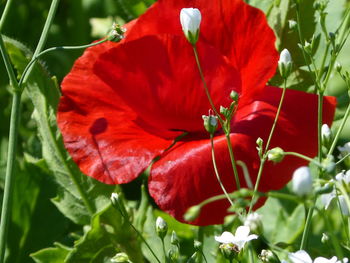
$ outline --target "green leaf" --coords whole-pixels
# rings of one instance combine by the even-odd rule
[[[34,106],[33,118],[35,119],[42,144],[42,152],[49,168],[53,173],[55,180],[60,185],[59,196],[53,200],[60,211],[74,222],[78,224],[88,224],[92,214],[104,208],[109,202],[109,197],[114,187],[103,184],[81,173],[79,169],[71,159],[64,147],[61,136],[56,123],[56,111],[60,95],[55,78],[50,78],[44,67],[40,64],[36,64],[32,73],[28,79],[25,87],[26,91]],[[5,38],[6,47],[9,52],[12,62],[20,75],[32,54],[25,46],[17,41]]]
[[[258,210],[258,213],[262,216],[262,220],[264,229],[264,236],[268,239],[270,243],[283,243],[290,244],[294,242],[301,234],[303,229],[304,221],[305,214],[303,204],[296,207],[292,204],[284,200],[282,201],[276,200],[278,199],[269,198],[263,207]]]
[[[55,247],[51,248],[46,248],[34,253],[30,255],[33,258],[36,263],[49,263],[47,262],[54,263],[61,263],[65,261],[65,259],[71,250],[71,248],[69,248],[59,243],[55,243]]]
[[[127,222],[123,219],[118,211],[110,205],[92,218],[91,224],[83,237],[76,242],[73,249],[68,256],[65,262],[68,263],[98,263],[103,262],[113,257],[117,253],[121,251],[127,253],[130,258],[134,263],[143,262],[140,248],[136,233],[134,231]]]

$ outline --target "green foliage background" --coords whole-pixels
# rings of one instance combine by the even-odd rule
[[[134,262],[143,262],[143,255],[152,263],[154,259],[145,246],[139,242],[135,233],[117,211],[111,207],[109,199],[111,192],[121,189],[116,187],[103,185],[81,174],[64,149],[55,121],[55,115],[59,94],[59,83],[69,71],[75,60],[83,51],[57,51],[44,57],[29,81],[23,99],[19,140],[14,200],[7,255],[7,262],[13,263],[78,262],[110,262],[111,257],[119,251],[126,251]],[[127,22],[141,15],[154,0],[62,0],[49,35],[47,47],[66,45],[82,45],[102,37],[108,30],[111,21]],[[50,1],[27,0],[17,0],[11,11],[3,31],[6,36],[6,45],[19,77],[30,57],[42,30],[50,5]],[[250,0],[251,4],[263,10],[268,16],[268,21],[276,33],[278,39],[276,44],[278,49],[288,48],[291,52],[296,65],[293,80],[289,82],[290,88],[312,91],[312,83],[305,69],[305,63],[297,46],[298,40],[297,34],[288,27],[288,19],[295,19],[295,9],[291,0]],[[157,253],[161,254],[161,243],[154,230],[155,216],[160,214],[168,221],[170,230],[176,230],[181,239],[184,254],[189,256],[194,252],[192,243],[198,232],[197,228],[181,224],[149,206],[147,195],[143,194],[140,207],[137,200],[141,195],[140,187],[142,180],[138,181],[124,188],[127,198],[125,205],[134,215],[133,220]],[[270,200],[260,212],[263,216],[266,238],[282,247],[287,246],[300,239],[304,211],[301,206]],[[0,72],[0,188],[3,189],[6,163],[11,98],[7,75],[1,62]],[[312,0],[301,0],[302,12],[302,28],[305,38],[310,40],[313,34],[319,35],[320,31]],[[221,262],[213,235],[221,232],[223,227],[208,227],[203,230],[204,251],[209,262]],[[329,30],[335,29],[340,22],[349,1],[343,0],[330,0],[327,24]],[[337,113],[337,120],[341,117],[348,102],[345,84],[335,76],[331,81],[329,93],[338,97],[339,105]],[[312,254],[326,249],[320,242],[320,234],[317,229],[323,221],[315,218]],[[345,68],[350,69],[350,47],[348,43],[340,55],[339,60]],[[319,60],[326,41],[321,37],[315,50],[315,57]],[[350,121],[342,133],[341,142],[350,141]],[[76,185],[80,186],[86,193],[87,202],[82,199]],[[231,227],[238,224],[237,218],[233,218],[224,226]],[[281,85],[281,79],[277,76],[270,81],[274,85]],[[339,223],[335,217],[334,224]],[[334,128],[339,124],[336,120]],[[327,252],[332,255],[332,249]],[[3,0],[0,8],[4,7]],[[77,185],[72,184],[75,179]]]

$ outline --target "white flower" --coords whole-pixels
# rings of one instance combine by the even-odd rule
[[[283,64],[287,65],[287,64],[292,62],[291,54],[290,53],[287,49],[283,49],[281,53],[280,54],[279,63],[283,63]]]
[[[294,193],[295,193],[299,196],[304,196],[312,192],[312,185],[313,183],[311,174],[309,168],[305,166],[302,167],[300,167],[294,171],[292,180],[293,188]]]
[[[349,259],[345,258],[342,260],[338,260],[335,256],[330,259],[329,259],[322,257],[318,257],[313,261],[307,252],[303,250],[300,250],[294,253],[290,253],[289,256],[288,256],[292,263],[347,263]],[[282,261],[285,262],[287,261]]]
[[[234,235],[230,232],[225,231],[220,235],[222,236],[215,236],[215,240],[218,242],[225,244],[232,244],[236,246],[237,246],[238,251],[239,251],[243,248],[245,244],[251,240],[259,238],[257,237],[259,236],[252,234],[254,235],[249,235],[251,229],[247,226],[239,226],[236,231],[235,235]]]
[[[201,15],[200,11],[196,8],[183,8],[180,12],[180,21],[182,28],[183,31],[186,37],[191,44],[195,44],[197,42],[199,35],[199,29],[201,21]]]
[[[350,153],[350,142],[346,142],[348,143],[345,143],[343,147],[339,146],[338,149],[339,151],[344,153],[346,154]]]
[[[350,170],[346,171],[347,172],[343,171],[339,173],[335,176],[336,180],[341,183],[344,182],[345,184],[349,184],[350,182]]]

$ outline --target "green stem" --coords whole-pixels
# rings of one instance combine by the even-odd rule
[[[2,209],[0,229],[0,263],[4,263],[4,258],[9,224],[12,207],[12,194],[14,185],[13,184],[15,179],[14,174],[14,167],[15,163],[17,142],[20,116],[20,111],[21,105],[20,101],[21,97],[21,91],[15,75],[0,32],[0,47],[2,55],[10,81],[14,91],[11,114],[10,124],[9,141],[7,163]],[[40,52],[45,43],[50,25],[51,25],[53,17],[57,9],[59,0],[53,0],[50,9],[46,22],[35,53]],[[12,1],[9,0],[6,6],[0,22],[0,31],[1,31],[10,8]]]
[[[308,238],[309,232],[310,232],[311,222],[314,210],[314,206],[312,206],[309,210],[307,216],[305,226],[302,237],[300,248],[300,250],[305,250]]]
[[[15,178],[14,174],[15,162],[17,143],[18,132],[20,119],[20,113],[21,103],[20,104],[21,97],[21,93],[18,91],[16,91],[13,96],[10,124],[9,140],[6,171],[4,191],[2,207],[1,219],[0,232],[0,262],[3,263],[4,262],[4,258],[9,225],[12,207],[12,200],[13,196],[12,193],[13,191]]]
[[[343,129],[350,114],[350,102],[347,108],[344,116],[340,126],[339,129],[338,129],[331,146],[329,151],[328,154],[328,155],[332,154],[335,148],[338,141],[340,135]]]
[[[12,108],[11,112],[9,134],[9,141],[7,159],[7,164],[6,169],[4,191],[3,196],[1,217],[0,228],[0,263],[4,263],[4,257],[6,248],[6,244],[11,213],[12,207],[12,195],[14,184],[15,179],[14,174],[16,154],[18,133],[19,125],[20,122],[21,94],[15,74],[11,64],[10,59],[6,50],[4,42],[1,33],[1,31],[11,5],[12,1],[8,1],[6,5],[5,9],[0,22],[0,48],[1,52],[10,81],[10,83],[13,88]]]
[[[341,159],[336,163],[336,165],[340,164],[340,163],[350,156],[350,153],[347,154]]]
[[[301,24],[300,13],[300,8],[299,3],[296,2],[296,7],[297,25],[297,29],[300,43],[302,44],[300,45],[304,45],[305,41],[302,34],[301,29],[300,22]],[[315,73],[314,75],[309,64],[306,57],[306,53],[304,49],[302,48],[301,47],[303,57],[306,65],[310,74],[311,74],[313,79],[316,86],[316,90],[318,89],[317,86],[319,86],[318,83],[317,78],[316,80]],[[310,56],[309,56],[311,60],[314,59]],[[316,72],[316,69],[315,70]]]
[[[122,211],[126,209],[124,208],[123,210],[120,206],[119,201],[118,199],[118,203],[117,205],[113,205],[113,207],[117,209],[121,215],[135,232],[141,239],[145,244],[149,250],[155,258],[156,259],[158,263],[162,263],[161,262],[155,253],[152,249],[151,247],[143,236],[136,228],[132,223],[129,218],[125,210],[125,212]]]
[[[322,161],[322,132],[321,132],[323,121],[322,115],[323,107],[323,93],[321,92],[319,92],[318,101],[318,125],[317,129],[318,143],[318,160],[320,164]],[[319,167],[319,177],[321,172],[321,167]]]
[[[259,190],[258,189],[262,175],[263,169],[263,167],[267,159],[267,158],[266,154],[269,148],[272,137],[277,124],[277,123],[280,113],[283,103],[286,91],[286,88],[287,80],[285,77],[284,82],[283,89],[280,101],[278,107],[273,124],[267,141],[263,155],[262,159],[261,157],[260,165],[254,189],[254,193],[250,203],[249,212],[250,213],[253,207],[255,197],[255,193]]]
[[[299,153],[293,152],[284,152],[284,155],[290,155],[298,157],[305,160],[313,163],[320,167],[321,167],[321,164],[313,159],[309,157]]]
[[[206,82],[204,76],[201,65],[199,60],[199,56],[195,45],[193,45],[193,49],[196,62],[199,72],[204,88],[206,94],[210,104],[218,119],[222,128],[224,129],[225,125],[225,123],[221,117],[214,104],[210,95],[208,87]],[[238,189],[240,189],[240,185],[239,178],[232,148],[231,140],[230,139],[229,132],[225,131],[226,137],[227,142],[230,156],[231,162],[232,167],[236,183],[237,190]]]
[[[199,72],[201,80],[203,84],[206,95],[212,108],[214,112],[218,118],[222,127],[224,123],[212,100],[207,84],[205,80],[201,65],[199,59],[199,57],[196,46],[194,45],[193,44],[193,49],[196,62]]]
[[[266,161],[266,157],[263,157],[260,162],[259,171],[258,170],[257,180],[255,184],[253,195],[251,200],[248,212],[249,215],[252,211],[253,205],[255,201],[254,199],[258,190],[258,186],[260,182],[261,176],[263,171],[264,165]]]
[[[230,133],[226,133],[225,136],[226,136],[227,144],[229,152],[231,163],[231,164],[233,171],[235,179],[237,191],[238,190],[241,188],[236,163],[234,155],[231,141],[230,137]]]
[[[326,213],[322,211],[320,212],[319,210],[319,213],[323,218],[326,225],[326,227],[330,236],[331,241],[336,252],[337,257],[340,259],[344,258],[343,257],[343,255],[340,243],[339,242],[339,238],[333,234],[334,227],[330,226],[329,221],[328,219],[327,221]]]
[[[164,257],[164,262],[167,263],[168,263],[168,257],[167,257],[165,245],[164,238],[161,238],[162,246]]]
[[[210,134],[211,150],[212,156],[212,160],[215,174],[218,181],[220,185],[220,186],[229,202],[230,202],[231,206],[235,205],[234,204],[227,192],[222,182],[218,171],[217,168],[215,154],[214,144],[213,139],[213,134]]]
[[[269,147],[274,131],[276,127],[277,123],[279,117],[283,102],[284,102],[285,92],[286,94],[286,88],[287,80],[285,77],[284,82],[283,89],[281,97],[277,111],[277,113],[276,113],[272,128],[271,129],[266,145],[264,154],[268,151]]]
[[[294,195],[279,192],[275,192],[273,191],[271,192],[267,192],[265,195],[265,196],[278,199],[292,201],[298,203],[302,202],[301,201],[301,199]]]
[[[5,23],[6,19],[14,1],[12,0],[7,0],[6,5],[2,14],[0,22],[0,32],[2,32],[3,27]]]
[[[107,41],[109,39],[105,38],[97,42],[85,45],[77,46],[67,46],[53,47],[45,50],[36,55],[33,55],[32,59],[31,60],[27,65],[22,74],[21,78],[19,82],[20,87],[21,87],[25,77],[27,76],[27,73],[31,67],[38,59],[44,55],[53,51],[62,50],[72,50],[83,49],[94,46],[98,45]]]

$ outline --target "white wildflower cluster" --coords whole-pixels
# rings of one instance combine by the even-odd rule
[[[340,208],[343,215],[348,216],[350,215],[349,209],[346,201],[346,197],[343,195],[337,192],[336,188],[334,187],[333,191],[330,193],[324,194],[321,196],[321,200],[326,210],[329,207],[333,199],[338,199],[338,204]],[[350,170],[346,171],[343,171],[339,173],[335,176],[335,181],[331,179],[330,183],[337,183],[347,185],[349,185],[350,181]]]

